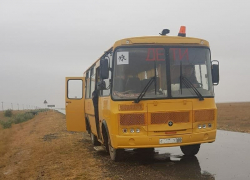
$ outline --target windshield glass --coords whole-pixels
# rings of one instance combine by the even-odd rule
[[[149,87],[142,99],[172,98],[197,97],[197,93],[194,92],[194,88],[186,87],[187,83],[181,81],[181,76],[185,77],[197,90],[204,97],[209,97],[213,96],[213,87],[211,77],[211,69],[210,52],[208,48],[194,47],[191,48],[187,47],[174,47],[170,48],[166,47],[166,49],[162,47],[150,47],[144,48],[127,47],[123,48],[120,48],[115,51],[113,59],[114,61],[113,75],[112,92],[113,99],[128,99],[133,100],[137,98],[151,79],[151,78],[155,77],[155,81]],[[166,71],[168,66],[171,71]],[[172,90],[169,93],[166,89]],[[168,89],[167,84],[171,85]]]
[[[190,86],[189,88],[180,80],[182,76],[192,83],[195,88],[199,91],[201,95],[205,97],[208,96],[213,96],[213,89],[211,77],[210,51],[205,48],[170,48],[169,51],[170,64],[171,78],[171,91],[172,97],[192,97],[197,96]]]
[[[167,76],[166,71],[166,67],[165,52],[164,48],[119,48],[114,55],[114,62],[113,87],[112,94],[114,99],[136,99],[140,94],[144,88],[148,83],[152,77],[156,77],[155,81],[151,84],[146,93],[142,99],[151,98],[158,98],[167,97],[167,89],[166,80]]]

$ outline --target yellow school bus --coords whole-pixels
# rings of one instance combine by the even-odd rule
[[[219,61],[211,61],[211,55],[208,41],[197,38],[186,37],[185,29],[182,25],[178,36],[168,36],[169,30],[165,29],[157,36],[152,36],[128,38],[116,41],[112,47],[110,48],[84,72],[83,77],[66,77],[66,122],[68,131],[80,131],[89,133],[94,146],[103,145],[109,153],[112,160],[116,161],[120,159],[124,149],[143,149],[152,150],[157,147],[166,147],[179,146],[184,154],[192,156],[196,155],[200,148],[200,143],[210,143],[215,141],[216,135],[217,110],[214,97],[214,85],[218,85],[219,81]]]

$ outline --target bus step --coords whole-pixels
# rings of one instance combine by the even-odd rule
[[[94,146],[94,149],[97,151],[106,151],[104,146]]]

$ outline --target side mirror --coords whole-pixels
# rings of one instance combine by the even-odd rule
[[[105,81],[99,81],[101,82],[97,82],[97,90],[105,90],[106,89],[106,85]]]
[[[100,63],[100,75],[101,79],[108,79],[109,77],[109,73],[108,60],[104,58],[101,58]]]
[[[219,83],[219,61],[215,60],[213,61],[212,62],[212,70],[211,68],[212,72],[212,81],[213,85],[218,85]]]

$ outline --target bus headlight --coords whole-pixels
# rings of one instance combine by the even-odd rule
[[[134,129],[130,129],[130,132],[133,133],[135,132]]]
[[[122,129],[123,133],[127,133],[127,129],[123,129],[123,131]]]
[[[212,126],[211,122],[210,124],[209,122],[208,127],[211,128]]]
[[[206,128],[206,124],[204,124],[203,126],[204,130]]]
[[[202,125],[198,125],[198,129],[201,129],[202,127]]]
[[[140,133],[140,129],[136,129],[136,133]]]

